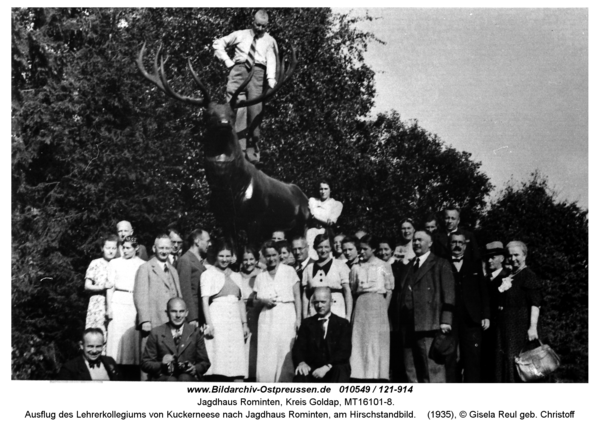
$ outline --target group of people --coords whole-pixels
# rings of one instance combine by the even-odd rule
[[[527,246],[520,241],[486,243],[482,255],[473,234],[460,226],[460,211],[452,206],[443,212],[444,231],[438,228],[438,219],[432,216],[419,225],[411,219],[402,219],[400,240],[377,238],[363,230],[351,235],[332,232],[344,206],[331,198],[329,183],[320,182],[319,198],[310,198],[311,221],[305,235],[286,240],[285,231],[277,230],[260,249],[245,245],[238,253],[228,240],[212,240],[208,231],[198,228],[187,236],[187,251],[183,252],[183,234],[172,228],[155,238],[152,258],[135,237],[131,224],[124,220],[117,225],[117,233],[102,240],[102,257],[92,261],[86,274],[85,287],[91,294],[82,344],[83,355],[75,365],[89,379],[108,379],[118,374],[124,380],[192,380],[282,382],[300,381],[488,382],[518,382],[513,358],[532,340],[537,339],[541,289],[535,274],[526,266]],[[59,378],[74,378],[72,364],[66,363]]]

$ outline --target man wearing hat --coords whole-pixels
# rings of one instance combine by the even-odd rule
[[[503,243],[499,241],[493,241],[486,244],[485,248],[484,259],[486,269],[485,284],[490,296],[491,320],[489,329],[485,331],[483,335],[482,358],[482,381],[487,382],[494,382],[495,332],[496,324],[495,315],[498,306],[497,302],[498,288],[502,283],[502,279],[510,276],[510,271],[504,267],[505,256],[505,252]]]

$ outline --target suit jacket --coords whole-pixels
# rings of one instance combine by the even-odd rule
[[[171,326],[167,323],[153,329],[150,334],[143,352],[141,368],[144,372],[157,377],[161,375],[163,357],[168,354],[173,355],[180,362],[184,362],[188,361],[194,364],[199,379],[207,371],[211,364],[205,347],[204,336],[199,330],[185,322],[180,342],[176,347],[171,331]]]
[[[407,272],[411,268],[412,264],[405,265],[400,261],[396,261],[391,265],[394,278],[395,285],[392,291],[392,299],[388,310],[388,314],[390,321],[390,326],[392,331],[400,331],[401,327],[401,321],[400,314],[401,304],[400,297],[402,289],[402,283]]]
[[[322,338],[323,333],[319,325],[318,318],[318,314],[303,320],[293,347],[292,354],[293,361],[295,368],[303,361],[313,369],[321,367],[327,364],[336,365],[349,364],[352,346],[351,341],[351,327],[349,322],[345,319],[331,313],[327,329],[327,334],[324,341]]]
[[[202,310],[200,287],[200,275],[207,269],[204,265],[191,251],[187,251],[184,255],[180,257],[177,263],[177,270],[178,272],[182,297],[186,303],[189,313],[187,318],[187,322],[198,321],[200,325],[204,325],[204,318]]]
[[[182,297],[177,270],[171,264],[167,263],[168,268],[174,282],[174,286],[170,284],[166,274],[156,258],[154,258],[140,266],[136,274],[133,296],[135,305],[137,312],[137,325],[139,326],[144,322],[150,322],[152,327],[157,327],[169,321],[166,312],[167,302],[171,297]]]
[[[502,283],[502,279],[508,277],[511,273],[509,269],[503,268],[499,274],[492,280],[488,277],[486,277],[486,283],[488,290],[490,294],[490,301],[492,320],[493,320],[497,311],[499,303],[499,294],[498,288]],[[492,321],[492,325],[496,323]]]
[[[88,368],[86,359],[81,355],[65,363],[62,367],[58,375],[57,380],[92,381]],[[120,380],[120,375],[115,361],[113,358],[106,356],[99,356],[100,360],[107,372],[110,380]]]
[[[480,324],[482,319],[490,319],[490,303],[489,290],[484,277],[480,261],[474,261],[465,257],[459,273],[452,262],[452,269],[455,281],[455,305],[457,309],[460,308],[458,312],[468,317],[472,323]]]
[[[403,273],[402,288],[398,302],[401,305],[407,292],[411,292],[408,288],[408,282],[412,283],[415,331],[435,331],[440,329],[440,324],[452,324],[452,319],[455,301],[455,288],[454,279],[449,261],[430,253],[427,259],[414,275],[412,269],[405,269]]]

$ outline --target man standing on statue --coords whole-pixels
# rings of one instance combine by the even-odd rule
[[[233,94],[245,80],[250,72],[253,71],[253,77],[240,95],[245,95],[247,99],[257,98],[262,94],[266,71],[266,79],[270,88],[274,88],[276,84],[276,57],[278,50],[276,40],[265,31],[268,25],[268,15],[265,10],[260,10],[255,14],[253,24],[251,29],[236,31],[222,38],[215,40],[213,44],[215,56],[224,62],[229,71],[227,90],[227,100],[231,99]],[[247,160],[255,164],[259,164],[259,146],[260,130],[256,121],[260,121],[262,106],[261,102],[244,108],[238,108],[235,127],[241,147],[245,154]],[[235,47],[235,52],[232,60],[227,53],[226,48]],[[247,134],[252,128],[252,135]]]

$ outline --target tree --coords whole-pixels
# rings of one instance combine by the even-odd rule
[[[363,225],[376,234],[395,237],[399,236],[402,218],[412,217],[419,225],[429,212],[440,212],[446,205],[456,205],[462,208],[461,220],[465,224],[474,225],[485,206],[485,198],[492,188],[488,178],[480,169],[480,164],[472,161],[469,153],[458,151],[445,145],[441,139],[420,127],[416,121],[409,123],[401,122],[399,113],[393,112],[378,115],[375,119],[358,124],[356,136],[351,142],[350,159],[343,162],[334,162],[337,174],[352,185],[343,187],[341,194],[342,200],[347,201],[345,215],[347,224],[353,229]],[[332,160],[341,156],[333,149],[330,155]]]
[[[562,360],[562,366],[557,374],[558,378],[563,381],[587,382],[588,378],[588,225],[587,212],[575,204],[561,201],[548,185],[547,180],[537,172],[532,174],[530,180],[519,185],[509,184],[491,206],[481,221],[481,243],[499,239],[505,244],[513,240],[523,241],[528,247],[527,265],[537,274],[543,284],[544,302],[541,308],[540,327],[542,333]]]
[[[99,257],[98,237],[112,230],[121,219],[131,220],[137,235],[146,245],[169,224],[176,222],[183,231],[202,225],[218,234],[214,218],[207,205],[209,191],[203,171],[203,112],[168,98],[140,77],[133,62],[145,40],[152,56],[161,41],[168,53],[167,73],[174,89],[183,94],[199,94],[186,70],[188,57],[215,98],[224,98],[226,69],[212,57],[211,40],[247,26],[254,12],[249,9],[128,9],[12,9],[12,228],[13,376],[17,378],[51,379],[61,362],[74,355],[84,321],[87,298],[82,292],[85,271],[91,259]],[[367,222],[375,232],[396,231],[398,215],[419,215],[436,204],[454,202],[466,207],[474,222],[490,187],[486,177],[466,154],[453,150],[415,124],[406,126],[395,113],[367,119],[375,97],[374,74],[362,57],[369,44],[378,42],[374,35],[355,29],[357,18],[334,14],[328,9],[281,9],[270,9],[270,32],[278,41],[282,53],[295,46],[301,61],[293,79],[265,108],[263,154],[266,172],[278,179],[296,183],[310,195],[319,176],[329,176],[337,196],[346,204],[342,220],[348,228]],[[425,183],[419,178],[423,164],[429,165]]]

